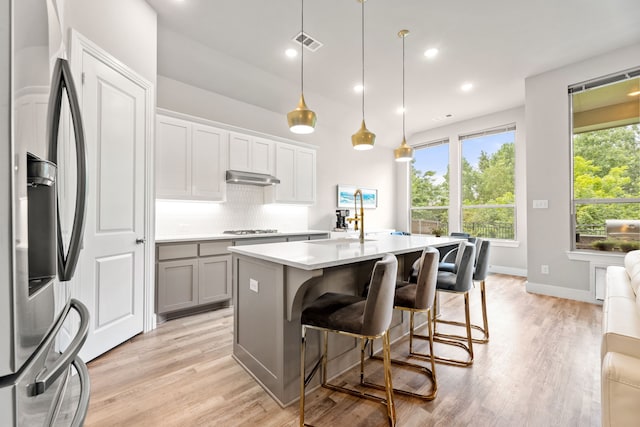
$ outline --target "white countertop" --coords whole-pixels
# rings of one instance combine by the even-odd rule
[[[300,231],[291,231],[272,233],[249,234],[243,235],[216,233],[199,234],[179,235],[156,235],[155,240],[156,243],[170,243],[187,242],[200,241],[223,240],[230,240],[249,239],[273,237],[303,235],[327,234],[331,233],[329,231],[315,230],[302,230]]]
[[[228,247],[229,251],[235,254],[247,256],[277,263],[305,270],[312,270],[353,263],[361,261],[380,258],[386,253],[398,254],[419,251],[428,246],[444,246],[463,241],[459,238],[410,235],[412,236],[389,235],[366,239],[364,243],[360,244],[358,239],[348,238],[265,244]]]

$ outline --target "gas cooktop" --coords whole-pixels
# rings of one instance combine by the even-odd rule
[[[223,234],[243,235],[262,234],[271,234],[276,233],[279,231],[275,229],[248,229],[246,230],[231,230],[223,231]]]

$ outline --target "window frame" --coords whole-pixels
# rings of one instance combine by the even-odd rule
[[[570,226],[570,251],[578,251],[601,252],[595,249],[577,249],[577,206],[591,204],[591,205],[604,204],[640,203],[640,197],[636,198],[595,198],[581,199],[575,198],[574,147],[574,141],[575,137],[574,128],[574,110],[573,103],[575,94],[610,85],[614,85],[627,80],[640,77],[640,68],[635,68],[611,74],[587,81],[568,86],[569,110],[569,160],[570,164],[569,171],[569,179],[571,184],[570,191],[570,212],[569,216]]]
[[[515,122],[510,123],[481,130],[458,135],[458,149],[459,153],[458,166],[458,177],[459,187],[458,192],[459,218],[458,229],[464,230],[464,209],[493,208],[513,208],[513,238],[506,239],[485,237],[479,236],[479,237],[495,241],[514,242],[518,242],[517,209],[517,188],[516,184],[517,170],[517,157],[516,152],[517,146],[516,142],[517,136],[517,126]],[[514,156],[514,166],[513,185],[514,203],[508,204],[463,205],[463,162],[464,158],[463,151],[463,142],[466,140],[502,133],[513,132]]]
[[[447,214],[447,229],[451,231],[450,220],[451,200],[452,200],[451,196],[450,175],[449,178],[449,188],[448,205],[444,206],[427,206],[413,207],[413,190],[411,180],[411,169],[409,169],[409,174],[408,178],[409,182],[409,229],[412,230],[413,226],[413,212],[416,211],[441,210],[446,210]],[[450,143],[450,139],[446,137],[415,145],[412,147],[415,153],[419,150],[433,148],[443,145],[447,145],[448,150],[447,161],[447,166],[451,171],[450,164],[451,166]]]

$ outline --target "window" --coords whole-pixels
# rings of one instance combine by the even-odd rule
[[[461,145],[461,171],[462,230],[473,236],[488,238],[507,239],[515,239],[515,126],[511,125],[506,127],[473,134],[460,137]]]
[[[572,151],[573,195],[572,206],[573,248],[583,250],[627,251],[640,248],[640,79],[640,70],[635,70],[569,88],[572,110]]]
[[[411,233],[416,234],[448,234],[449,194],[449,147],[448,140],[442,140],[415,149],[410,173],[411,195]]]

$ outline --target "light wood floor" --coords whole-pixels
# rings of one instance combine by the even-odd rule
[[[601,306],[526,293],[523,279],[504,275],[491,275],[487,280],[488,308],[491,337],[490,344],[475,345],[475,362],[470,369],[437,365],[439,391],[436,400],[426,403],[396,395],[398,426],[600,426],[600,391],[599,366]],[[85,426],[295,426],[299,422],[297,405],[282,409],[262,389],[232,358],[232,308],[165,322],[151,333],[138,336],[88,364],[93,392]],[[307,393],[306,421],[319,426],[385,426],[387,421],[381,405],[322,389],[316,389]],[[423,392],[429,388],[428,382],[414,372],[394,369],[394,386],[407,386]],[[442,300],[442,315],[447,318],[462,316],[462,297]],[[373,379],[381,379],[381,363],[372,361],[367,367]],[[476,289],[471,296],[474,321],[479,319],[479,294]],[[339,377],[338,382],[358,383],[354,370]],[[393,346],[399,353],[407,349],[403,340]],[[441,344],[435,351],[446,351]]]

